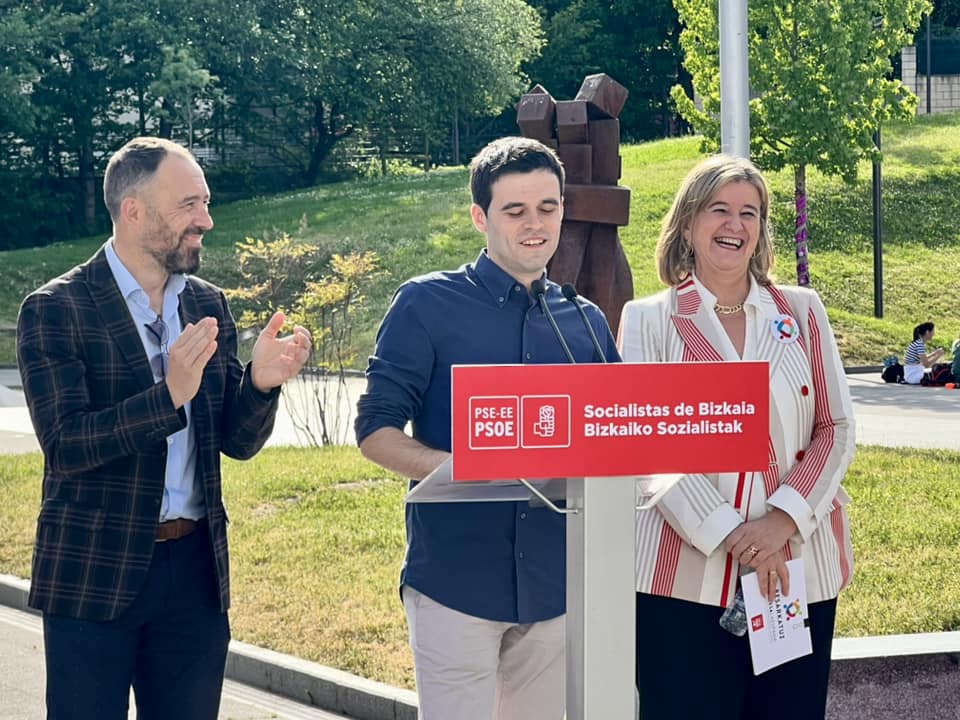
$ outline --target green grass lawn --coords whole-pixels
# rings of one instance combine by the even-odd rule
[[[960,265],[960,240],[955,218],[955,198],[960,195],[960,113],[919,117],[915,123],[892,123],[884,129],[884,320],[874,320],[870,163],[862,163],[859,181],[852,187],[808,169],[811,282],[825,300],[846,364],[875,364],[892,352],[902,354],[915,324],[931,319],[939,325],[938,342],[946,344],[960,333],[960,310],[953,295],[956,266]],[[207,236],[203,274],[227,288],[240,283],[233,254],[235,243],[246,237],[271,238],[284,231],[338,252],[372,250],[380,254],[386,274],[365,290],[367,309],[358,315],[354,343],[358,364],[369,354],[377,324],[396,286],[407,277],[438,268],[451,268],[473,259],[484,240],[469,224],[467,171],[458,168],[405,177],[349,182],[217,206],[215,186],[212,211],[217,227]],[[623,147],[623,184],[632,188],[631,223],[621,230],[621,239],[633,270],[635,292],[639,297],[660,289],[653,266],[653,250],[661,221],[683,176],[699,160],[699,139],[690,137]],[[19,302],[27,291],[89,256],[105,238],[97,237],[41,248],[0,253],[4,282],[0,284],[0,326],[14,323]],[[778,257],[777,277],[788,284],[796,279],[792,239],[794,214],[792,170],[768,174],[774,198],[773,215]],[[14,361],[11,343],[0,342],[0,363]]]
[[[412,661],[407,644],[405,621],[396,586],[404,545],[402,502],[406,483],[362,459],[355,447],[314,450],[287,448],[265,450],[250,462],[225,461],[225,495],[229,514],[233,579],[232,624],[235,638],[399,686],[413,687]],[[850,506],[856,559],[856,577],[839,602],[837,635],[852,636],[960,630],[960,497],[960,453],[861,447],[845,484],[854,501]],[[0,571],[27,578],[40,489],[41,457],[35,454],[0,457]]]

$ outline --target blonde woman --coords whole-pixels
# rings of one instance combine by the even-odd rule
[[[842,366],[822,302],[812,290],[774,285],[769,275],[775,257],[769,229],[769,193],[761,173],[747,160],[720,155],[702,161],[687,176],[664,223],[655,254],[659,277],[669,289],[625,305],[620,326],[620,348],[627,362],[768,361],[770,390],[769,463],[768,471],[687,475],[652,510],[637,512],[637,677],[643,719],[706,718],[735,720],[769,718],[808,720],[824,716],[837,594],[851,581],[853,561],[845,506],[849,500],[840,483],[855,453],[853,410]],[[772,600],[777,584],[788,594],[791,581],[785,561],[803,557],[814,653],[757,676],[753,675],[747,637],[734,635],[718,623],[726,608],[734,603],[741,575],[756,571],[761,591]]]

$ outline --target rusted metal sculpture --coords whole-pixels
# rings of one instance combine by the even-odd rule
[[[605,313],[612,330],[616,334],[623,305],[633,297],[632,273],[618,236],[618,227],[629,223],[630,190],[618,184],[621,174],[619,114],[627,98],[627,90],[606,74],[587,75],[574,101],[557,101],[539,84],[522,97],[518,107],[517,121],[523,135],[539,140],[556,150],[565,168],[567,181],[564,200],[564,216],[559,247],[548,266],[549,278],[558,283],[573,283],[580,294],[595,302]]]

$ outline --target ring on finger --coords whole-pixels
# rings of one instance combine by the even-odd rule
[[[759,552],[759,548],[755,545],[751,545],[747,550],[749,554],[751,559],[756,556]]]

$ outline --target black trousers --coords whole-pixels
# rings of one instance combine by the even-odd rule
[[[809,605],[813,653],[754,676],[747,637],[736,637],[718,625],[723,608],[641,593],[637,593],[637,684],[640,696],[640,719],[648,720],[822,720],[825,713],[836,605],[836,599]]]
[[[220,611],[213,556],[205,524],[184,538],[157,544],[146,581],[134,602],[113,621],[97,622],[47,614],[43,617],[47,684],[46,693],[48,720],[127,720],[128,702],[131,685],[135,695],[139,720],[213,720],[217,718],[230,633],[226,614]]]

